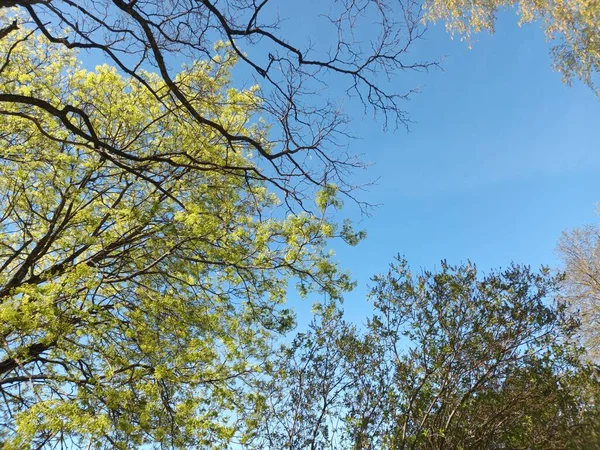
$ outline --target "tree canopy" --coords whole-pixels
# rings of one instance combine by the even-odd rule
[[[473,264],[453,266],[443,262],[439,272],[412,273],[405,260],[400,259],[385,276],[375,277],[371,295],[376,311],[363,332],[344,320],[343,313],[332,304],[322,309],[307,333],[299,334],[274,367],[277,375],[265,400],[265,419],[257,448],[310,449],[330,448],[335,449],[569,449],[594,448],[598,447],[600,382],[596,369],[580,361],[581,349],[570,339],[577,329],[577,321],[560,302],[555,301],[559,280],[546,270],[536,273],[519,265],[481,276]]]
[[[52,44],[43,37],[27,38],[27,30],[20,30],[0,41],[0,53],[7,56],[0,72],[0,96],[49,99],[43,108],[25,102],[3,103],[0,137],[0,332],[3,338],[0,350],[0,438],[3,448],[34,448],[69,443],[104,448],[130,448],[147,442],[175,447],[216,447],[236,436],[236,423],[252,405],[243,381],[259,372],[269,354],[271,337],[291,328],[294,316],[282,306],[286,293],[286,280],[293,276],[302,291],[322,290],[335,297],[351,285],[346,275],[339,272],[323,245],[337,233],[327,214],[334,192],[320,194],[321,215],[298,214],[287,218],[253,161],[250,148],[230,145],[221,134],[191,120],[167,94],[158,99],[151,92],[167,93],[162,77],[144,74],[153,91],[105,65],[86,71],[68,51]],[[242,92],[229,87],[229,73],[236,57],[225,49],[206,62],[197,61],[175,78],[196,109],[231,133],[244,133],[266,146],[264,126],[250,120],[259,101],[254,88]],[[114,156],[117,149],[127,152],[136,169]],[[80,135],[81,128],[95,135]]]

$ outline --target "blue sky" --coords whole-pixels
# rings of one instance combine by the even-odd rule
[[[595,206],[600,200],[600,101],[590,89],[578,82],[568,87],[552,68],[552,61],[542,29],[536,23],[519,27],[514,13],[501,14],[495,35],[481,34],[470,50],[466,43],[449,37],[442,25],[431,27],[417,51],[427,55],[445,56],[441,70],[409,77],[423,85],[422,92],[406,105],[413,121],[410,131],[382,132],[380,123],[374,122],[359,109],[347,111],[356,118],[351,130],[362,139],[351,142],[351,151],[365,154],[365,160],[374,164],[359,179],[380,179],[361,199],[380,204],[371,218],[361,218],[350,204],[343,212],[368,231],[368,238],[355,248],[334,244],[341,265],[351,271],[360,285],[346,297],[345,308],[350,318],[361,322],[370,310],[364,299],[370,277],[385,270],[396,254],[404,254],[414,269],[439,267],[441,258],[455,264],[470,259],[483,270],[508,266],[512,261],[538,267],[542,264],[559,266],[555,246],[562,230],[597,221]],[[308,306],[294,302],[303,324]]]

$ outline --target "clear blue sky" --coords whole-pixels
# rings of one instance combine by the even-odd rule
[[[362,138],[351,143],[351,151],[365,154],[365,159],[374,165],[358,177],[380,179],[362,198],[381,205],[369,219],[361,219],[350,205],[344,212],[368,231],[368,238],[355,248],[335,244],[335,249],[342,266],[350,270],[360,286],[346,297],[345,309],[351,318],[360,321],[370,312],[364,299],[370,277],[385,270],[396,254],[404,254],[414,269],[439,267],[441,258],[455,264],[470,259],[483,270],[506,266],[512,261],[537,267],[542,264],[559,266],[555,246],[562,230],[599,220],[594,207],[600,200],[600,101],[589,88],[577,82],[571,87],[562,83],[561,76],[553,70],[548,44],[538,24],[517,27],[517,18],[511,13],[502,14],[494,35],[481,34],[471,49],[458,39],[452,40],[441,24],[431,28],[417,50],[427,55],[446,55],[442,70],[409,77],[424,85],[421,93],[406,105],[414,122],[410,131],[382,132],[381,125],[363,116],[362,110],[349,111],[355,118],[352,131]],[[293,303],[299,310],[299,323],[303,325],[309,305]]]

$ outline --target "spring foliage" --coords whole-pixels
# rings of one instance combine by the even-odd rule
[[[498,12],[505,8],[517,8],[521,23],[537,21],[543,22],[547,38],[554,43],[552,50],[556,69],[560,71],[568,83],[574,78],[578,78],[595,89],[597,87],[594,79],[600,70],[600,3],[595,0],[470,0],[430,0],[426,3],[428,20],[443,20],[450,31],[457,32],[468,39],[475,33],[485,30],[493,32]]]
[[[292,312],[283,308],[289,278],[294,277],[302,291],[325,290],[334,297],[350,285],[347,276],[339,272],[324,247],[328,238],[335,236],[335,225],[326,219],[326,213],[286,215],[263,178],[256,175],[253,155],[246,147],[225,142],[222,135],[189,118],[164,87],[164,80],[146,72],[152,91],[107,66],[84,69],[71,51],[19,30],[0,40],[0,93],[23,101],[34,97],[45,102],[42,107],[25,101],[1,102],[0,141],[0,388],[0,446],[7,449],[35,448],[46,445],[89,446],[93,448],[136,448],[143,444],[181,448],[219,448],[240,437],[236,424],[252,408],[253,394],[244,386],[251,377],[259,375],[268,358],[271,338],[293,326]],[[247,134],[268,146],[265,129],[254,115],[260,100],[258,87],[241,91],[229,88],[229,73],[236,59],[222,47],[210,61],[191,64],[178,75],[177,84],[204,114],[230,131]],[[93,145],[96,140],[128,154],[126,161]],[[78,124],[73,129],[94,129],[95,140],[71,131],[67,123]],[[62,114],[50,114],[48,104]]]

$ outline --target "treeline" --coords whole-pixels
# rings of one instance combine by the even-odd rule
[[[502,271],[479,275],[474,265],[451,266],[444,262],[439,272],[411,272],[405,260],[399,259],[385,276],[374,277],[370,297],[377,313],[367,320],[366,330],[359,332],[334,305],[324,305],[306,333],[299,334],[277,359],[261,406],[260,417],[265,417],[255,436],[257,443],[250,448],[423,449],[589,449],[600,447],[600,381],[598,367],[586,360],[586,352],[575,337],[581,328],[578,319],[558,297],[563,276],[552,276],[546,268],[537,273],[526,267],[514,265]]]

